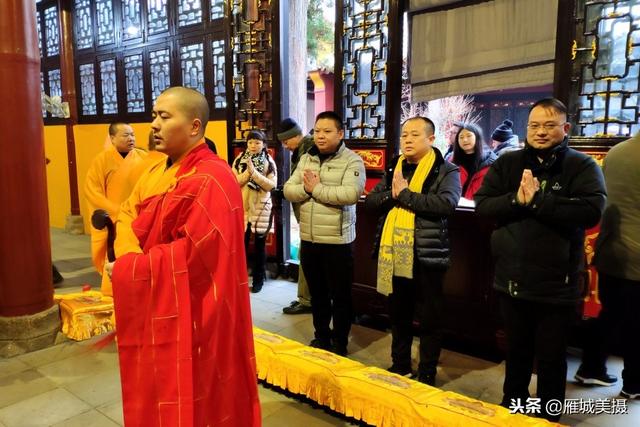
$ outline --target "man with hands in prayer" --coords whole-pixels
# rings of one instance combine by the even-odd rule
[[[567,370],[566,355],[567,340],[577,313],[577,306],[581,298],[581,278],[584,266],[584,230],[598,224],[605,205],[606,195],[603,175],[600,168],[591,157],[568,147],[568,135],[571,125],[567,121],[567,107],[556,98],[546,98],[535,103],[529,113],[525,149],[504,153],[491,167],[474,198],[478,214],[491,217],[498,223],[490,239],[495,266],[494,287],[498,293],[507,341],[506,373],[503,388],[503,406],[512,407],[518,404],[526,404],[529,397],[528,389],[535,361],[537,365],[537,396],[541,404],[541,417],[557,422],[562,411],[548,411],[547,402],[564,402]]]

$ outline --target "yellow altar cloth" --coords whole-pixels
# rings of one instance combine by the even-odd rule
[[[62,332],[69,338],[75,340],[84,340],[105,333],[114,329],[113,308],[113,298],[108,296],[104,296],[100,291],[87,291],[85,292],[66,294],[54,294],[54,301],[58,303],[60,308],[62,327]]]
[[[376,426],[403,427],[438,426],[459,426],[463,427],[490,426],[521,427],[558,425],[542,419],[529,417],[521,414],[511,414],[506,408],[467,397],[459,394],[438,389],[379,368],[368,367],[359,362],[319,349],[306,346],[294,341],[255,327],[253,327],[258,378],[270,384],[303,396],[344,415]]]

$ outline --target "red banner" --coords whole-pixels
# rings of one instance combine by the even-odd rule
[[[586,266],[588,282],[588,292],[584,300],[583,313],[583,317],[588,318],[592,318],[597,317],[601,309],[601,305],[598,295],[598,274],[596,268],[592,265],[595,249],[596,240],[601,226],[598,225],[590,229],[586,230],[584,248],[585,248]]]

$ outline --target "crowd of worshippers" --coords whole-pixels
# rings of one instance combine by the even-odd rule
[[[535,360],[538,378],[537,393],[542,409],[540,416],[555,421],[560,415],[545,412],[545,402],[565,399],[567,342],[582,297],[585,230],[598,224],[605,212],[594,262],[601,275],[602,312],[589,349],[575,378],[582,384],[613,385],[618,379],[606,373],[607,337],[614,325],[622,325],[626,337],[623,397],[640,398],[640,352],[634,339],[640,326],[637,312],[624,304],[640,297],[640,226],[635,211],[640,201],[638,167],[634,176],[618,174],[617,170],[632,170],[618,164],[640,157],[638,136],[613,148],[605,161],[605,174],[590,156],[568,147],[569,124],[566,105],[552,97],[536,102],[529,111],[526,139],[520,142],[509,119],[498,125],[487,142],[479,126],[461,122],[447,154],[434,147],[437,125],[427,117],[413,117],[403,122],[400,135],[400,155],[388,161],[383,178],[365,197],[364,207],[378,217],[374,251],[377,262],[377,291],[388,297],[392,335],[390,371],[434,386],[443,337],[443,280],[452,259],[447,222],[463,197],[474,201],[477,215],[493,218],[497,224],[490,241],[496,270],[493,285],[499,299],[507,345],[502,405],[509,407],[514,400],[526,401]],[[308,344],[346,357],[352,320],[353,243],[356,238],[356,204],[364,194],[366,174],[363,159],[345,145],[343,119],[333,111],[318,113],[312,131],[306,134],[293,119],[285,119],[275,131],[278,140],[291,152],[290,177],[278,188],[276,163],[267,150],[267,135],[256,129],[245,133],[246,147],[230,164],[241,194],[244,216],[244,243],[247,248],[253,236],[253,255],[251,261],[251,293],[261,292],[266,280],[265,237],[273,230],[272,193],[278,189],[289,202],[300,228],[298,299],[282,310],[286,314],[312,313],[314,336]],[[114,219],[132,189],[120,185],[157,161],[135,146],[132,128],[123,122],[110,125],[111,148],[96,158],[87,177],[86,194],[91,210],[104,207]],[[92,229],[92,249],[97,270],[105,270],[104,234]],[[418,322],[419,356],[417,371],[412,368],[413,319]],[[109,274],[103,274],[103,292],[110,294]],[[605,175],[610,193],[608,202]]]

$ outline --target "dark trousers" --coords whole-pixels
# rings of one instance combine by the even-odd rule
[[[418,370],[419,376],[430,376],[435,375],[441,349],[443,333],[443,299],[442,290],[444,271],[420,272],[412,279],[393,276],[392,293],[389,297],[389,302],[392,330],[392,360],[394,365],[411,369],[411,347],[413,339],[413,325],[414,313],[418,321],[418,332],[420,340],[419,349],[420,360]]]
[[[64,280],[63,275],[62,277],[56,266],[52,263],[52,274],[53,284],[58,284]]]
[[[252,233],[251,228],[251,224],[248,224],[245,234],[245,247],[247,250],[247,256],[249,246],[250,238],[252,234],[255,236],[254,241],[254,246],[252,268],[252,274],[253,284],[263,285],[266,275],[266,255],[265,250],[266,234],[256,233]]]
[[[544,409],[547,401],[554,399],[564,402],[565,395],[567,367],[566,358],[566,350],[569,334],[577,316],[576,305],[561,305],[519,300],[500,292],[501,309],[507,341],[507,356],[502,405],[508,408],[512,399],[520,399],[524,405],[530,396],[528,388],[533,370],[534,358],[537,362],[537,396],[541,401],[542,412],[539,416],[556,422],[561,416],[547,414]]]
[[[321,244],[301,241],[301,264],[310,290],[313,321],[316,338],[327,343],[332,339],[336,345],[343,346],[347,345],[352,319],[352,305],[351,292],[353,273],[353,257],[351,244]],[[333,318],[333,333],[330,327],[330,323]]]
[[[620,338],[624,360],[623,381],[623,388],[630,392],[640,392],[640,318],[640,282],[618,278],[599,272],[599,297],[602,307],[599,317],[593,322],[591,331],[585,344],[581,369],[586,373],[597,375],[607,373],[606,362],[609,350],[615,338]]]

